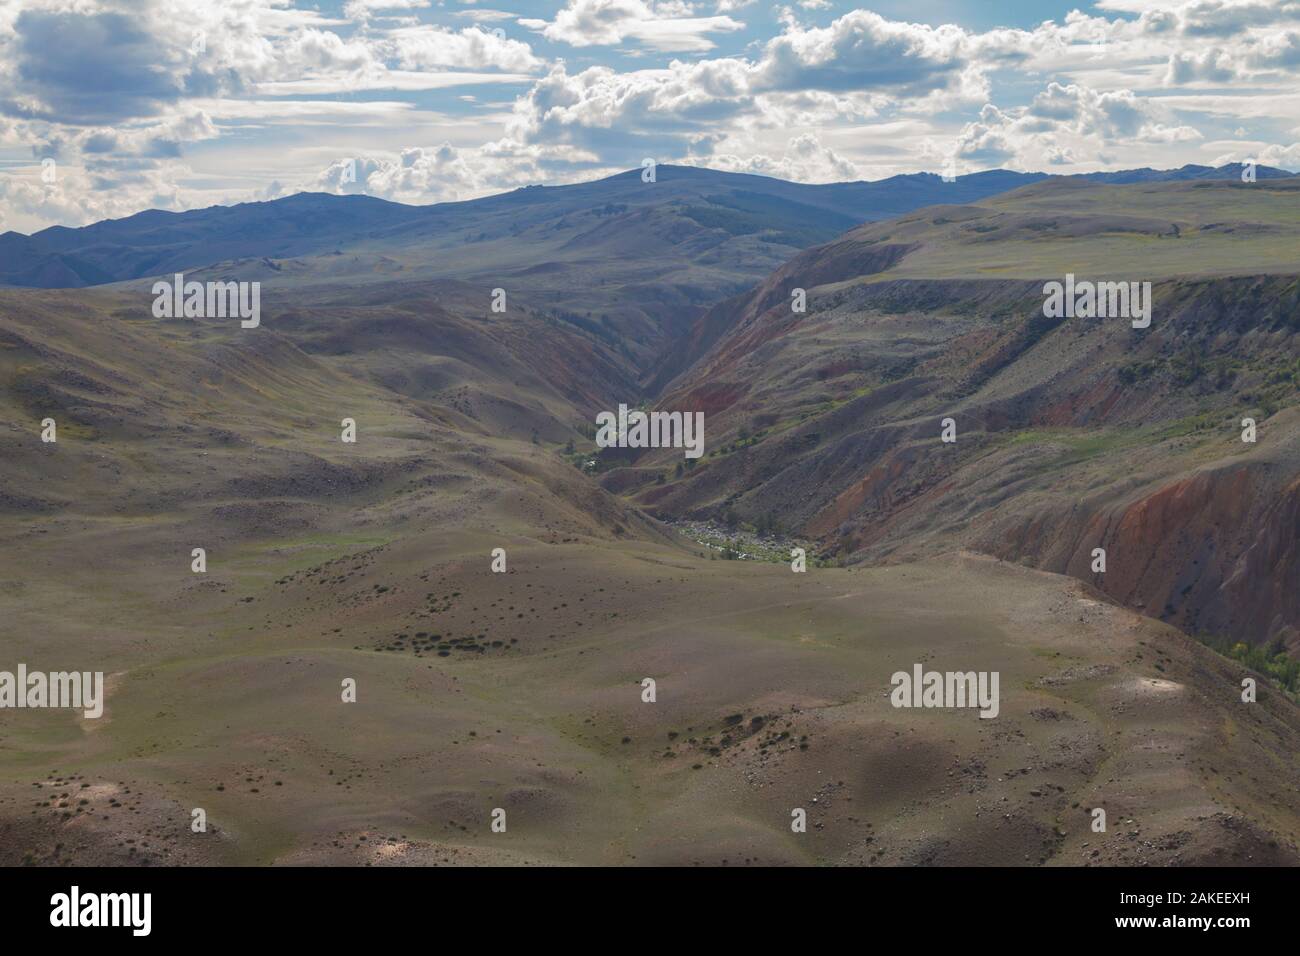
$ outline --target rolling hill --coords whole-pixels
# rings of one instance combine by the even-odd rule
[[[102,719],[56,710],[9,710],[0,726],[0,863],[11,864],[1290,865],[1300,862],[1300,707],[1278,682],[1188,635],[1293,646],[1297,607],[1297,182],[1268,176],[1248,187],[1225,174],[1126,184],[1035,177],[810,187],[661,166],[655,185],[632,175],[417,210],[355,197],[300,196],[274,203],[144,217],[46,236],[27,273],[88,288],[0,288],[0,622],[10,666],[104,671],[109,687]],[[590,441],[593,414],[622,402],[706,411],[706,456],[684,468],[680,452],[610,456]],[[1156,314],[1146,331],[1112,320],[1043,320],[1042,282],[1068,271],[1152,280]],[[196,278],[263,280],[262,325],[152,315],[151,276],[179,269]],[[892,707],[891,674],[917,666],[1001,675],[1000,713]],[[1258,443],[1239,442],[1242,416],[1258,418]],[[808,546],[808,571],[793,573],[789,549]],[[790,313],[792,288],[808,289],[808,312]],[[1097,543],[1109,551],[1104,575],[1087,567]],[[1247,676],[1261,679],[1257,703],[1240,700]],[[940,418],[955,419],[957,442],[939,442]],[[808,811],[807,833],[791,832],[793,809]],[[496,286],[509,292],[504,313],[488,307]],[[206,810],[207,833],[190,830],[193,809]],[[43,419],[56,420],[58,441],[41,441]]]
[[[295,345],[293,330],[251,335],[228,323],[142,319],[113,291],[0,292],[0,580],[8,654],[32,667],[102,669],[109,677],[104,716],[93,721],[65,711],[12,711],[0,729],[0,862],[12,865],[362,864],[883,865],[1294,865],[1300,858],[1300,780],[1294,760],[1300,707],[1268,686],[1250,709],[1237,702],[1243,670],[1166,625],[1123,609],[1086,584],[967,552],[872,568],[819,566],[795,575],[784,562],[720,561],[571,467],[558,447],[501,435],[450,407],[399,395]],[[1001,673],[999,716],[890,707],[890,674],[918,662]],[[342,415],[358,421],[357,443],[338,440]],[[808,809],[808,833],[790,832],[791,808]],[[57,418],[58,442],[41,443],[39,421]],[[1109,833],[1093,832],[1093,808],[1109,813]],[[357,703],[340,701],[342,680],[356,681]],[[189,828],[194,807],[208,814],[205,834]],[[508,813],[507,833],[491,832],[494,809]],[[657,680],[657,701],[643,702],[643,678]],[[194,547],[206,549],[206,571],[191,570]],[[490,569],[498,546],[509,558],[505,574]]]

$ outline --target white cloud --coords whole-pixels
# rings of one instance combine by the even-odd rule
[[[974,60],[984,42],[959,28],[892,23],[871,12],[855,11],[822,28],[804,28],[791,21],[783,33],[764,44],[757,59],[729,58],[671,62],[667,68],[621,72],[601,65],[571,75],[564,64],[557,65],[516,101],[511,135],[523,142],[570,142],[597,148],[621,141],[627,146],[658,145],[661,153],[680,157],[694,137],[718,131],[719,124],[739,127],[774,126],[790,122],[802,110],[805,123],[867,117],[892,104],[928,112],[983,100],[989,92],[984,66]],[[1003,41],[996,57],[1006,59],[1020,56]]]
[[[1199,81],[1217,84],[1224,84],[1232,81],[1237,73],[1230,56],[1223,50],[1215,49],[1198,54],[1194,53],[1174,53],[1169,58],[1165,81],[1167,85],[1184,85]]]
[[[438,27],[419,26],[399,28],[387,36],[397,67],[406,70],[433,70],[441,68],[454,68],[475,70],[496,69],[512,72],[528,72],[540,68],[544,62],[534,55],[528,44],[476,26],[456,31]]]
[[[148,208],[180,210],[187,207],[186,197],[176,184],[173,167],[169,164],[139,160],[133,166],[126,161],[110,161],[97,170],[88,170],[73,165],[57,163],[55,182],[46,184],[41,178],[42,167],[37,163],[27,170],[0,178],[0,208],[15,219],[14,227],[30,221],[83,225],[110,218],[121,218]]]
[[[1294,172],[1300,172],[1300,141],[1287,146],[1276,144],[1270,145],[1258,152],[1255,157],[1261,164],[1282,168]]]
[[[563,149],[521,145],[505,140],[466,150],[447,143],[434,147],[408,147],[394,156],[369,156],[340,158],[319,173],[314,181],[302,185],[308,189],[338,193],[361,193],[397,201],[420,203],[463,200],[512,189],[550,178],[542,170],[542,163],[574,165],[573,177],[581,176],[576,166],[598,162],[595,154]]]
[[[938,27],[890,21],[872,12],[857,10],[844,15],[823,28],[803,28],[793,23],[765,45],[762,56],[755,66],[754,86],[761,89],[881,90],[903,97],[922,97],[938,90],[955,90],[961,87],[963,74],[984,68],[974,59],[977,46],[971,34],[952,24]]]
[[[763,153],[751,153],[741,156],[726,152],[713,152],[701,157],[710,167],[729,171],[765,175],[794,181],[818,183],[851,181],[858,178],[858,171],[854,164],[824,145],[813,134],[803,134],[789,140],[784,154],[779,157],[772,157]]]
[[[534,78],[526,74],[478,73],[447,71],[432,72],[387,70],[377,70],[345,76],[311,77],[290,81],[259,84],[255,92],[269,96],[314,95],[384,90],[413,91],[439,90],[457,86],[504,83],[509,84],[527,83]]]
[[[1185,143],[1201,139],[1200,132],[1189,126],[1172,123],[1166,109],[1127,90],[1099,91],[1076,84],[1065,85],[1052,82],[1025,107],[1006,110],[986,104],[977,120],[966,124],[956,138],[951,155],[980,167],[1003,166],[1030,169],[1079,163],[1109,165],[1119,156],[1132,155],[1154,146]]]
[[[431,0],[347,0],[344,6],[344,15],[350,19],[364,22],[377,15],[390,16],[394,14],[425,8],[431,6]]]
[[[520,20],[522,24],[540,32],[549,40],[577,47],[616,45],[632,39],[654,49],[672,52],[707,51],[716,46],[707,34],[742,30],[745,25],[725,15],[697,16],[692,5],[681,0],[569,0],[552,21]]]

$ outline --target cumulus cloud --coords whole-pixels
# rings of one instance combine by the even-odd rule
[[[1261,164],[1285,169],[1295,172],[1300,171],[1300,141],[1286,146],[1279,144],[1270,145],[1259,151],[1255,158]]]
[[[154,162],[106,161],[98,171],[60,164],[55,160],[53,182],[47,182],[42,178],[43,166],[38,162],[21,174],[0,177],[0,207],[11,216],[78,226],[112,218],[121,218],[148,208],[179,210],[186,207],[182,193],[169,170]]]
[[[408,147],[394,156],[365,156],[341,158],[331,163],[302,188],[339,194],[365,194],[396,201],[419,203],[462,200],[516,188],[552,178],[543,172],[543,165],[574,167],[573,175],[578,177],[577,166],[598,162],[595,154],[565,149],[521,145],[506,139],[471,149],[462,149],[446,143],[433,147]]]
[[[671,52],[706,51],[716,46],[707,34],[739,31],[745,25],[726,15],[698,16],[693,6],[683,0],[569,0],[552,21],[525,19],[520,24],[539,31],[549,40],[577,47],[617,45],[631,39],[654,49]]]
[[[540,68],[544,62],[534,55],[528,44],[477,26],[456,31],[423,25],[399,28],[391,33],[386,42],[391,45],[392,57],[399,68],[407,70],[434,70],[439,68],[494,69],[515,72],[529,72]]]
[[[1221,84],[1229,82],[1235,77],[1236,71],[1230,56],[1222,50],[1214,49],[1199,54],[1193,53],[1174,53],[1169,58],[1165,81],[1167,85],[1183,85],[1199,81]]]
[[[1251,46],[1246,54],[1247,65],[1255,69],[1294,72],[1300,70],[1300,33],[1294,30],[1281,33],[1270,33]]]
[[[971,34],[957,26],[946,25],[938,27],[889,21],[874,12],[856,10],[837,19],[825,28],[802,28],[792,23],[783,34],[768,42],[754,70],[754,84],[758,89],[885,90],[904,98],[924,96],[936,90],[957,88],[964,72],[984,68],[973,60],[974,46]]]
[[[351,20],[365,22],[378,15],[382,15],[387,17],[431,6],[431,0],[348,0],[344,5],[344,16]]]
[[[948,155],[974,167],[1004,166],[1025,169],[1070,165],[1086,160],[1109,166],[1115,159],[1115,149],[1129,152],[1156,145],[1186,143],[1201,139],[1201,133],[1192,127],[1174,123],[1162,108],[1128,90],[1098,91],[1082,85],[1052,82],[1025,107],[1002,109],[987,103],[981,110],[978,119],[964,124]]]
[[[1204,36],[1220,38],[1239,35],[1253,28],[1272,27],[1283,23],[1300,21],[1300,3],[1295,0],[1194,0],[1174,8],[1181,31],[1190,36]]]
[[[765,175],[794,181],[818,183],[852,181],[859,177],[854,164],[822,144],[814,134],[803,134],[789,140],[784,155],[773,157],[760,152],[741,155],[725,152],[711,152],[706,156],[710,167],[729,171]]]
[[[155,115],[196,91],[210,92],[219,87],[222,79],[198,67],[183,46],[156,43],[156,37],[132,15],[109,11],[86,16],[66,10],[27,8],[17,16],[2,48],[7,66],[0,74],[0,111],[8,116],[73,124],[110,123],[136,117]]]
[[[731,58],[672,62],[664,69],[619,72],[609,67],[592,67],[574,74],[560,63],[515,102],[510,135],[524,142],[568,142],[596,148],[622,142],[635,152],[656,144],[671,155],[680,156],[691,139],[725,122],[744,126],[775,126],[789,121],[791,110],[820,114],[820,119],[869,116],[894,103],[931,111],[982,100],[989,92],[984,74],[994,59],[976,62],[975,53],[986,44],[960,28],[894,23],[867,11],[853,11],[823,28],[805,28],[790,20],[781,34],[766,43],[757,59]],[[1004,42],[997,59],[1012,59],[1018,55]]]
[[[277,0],[254,0],[236,5],[209,4],[204,0],[142,0],[126,14],[111,0],[87,0],[72,7],[57,0],[25,0],[23,11],[9,21],[0,20],[0,115],[75,125],[120,123],[164,114],[187,99],[248,94],[288,83],[309,84],[319,92],[356,89],[357,79],[446,70],[532,72],[544,65],[525,42],[474,25],[459,30],[430,24],[400,24],[392,28],[343,35],[336,31],[340,24],[311,11],[283,8]],[[396,2],[368,3],[366,10],[403,6]]]
[[[638,152],[638,141],[650,145],[667,137],[680,136],[754,107],[748,88],[745,64],[732,59],[691,64],[675,61],[668,69],[622,73],[606,67],[593,67],[573,75],[560,63],[516,101],[508,133],[521,142],[565,143],[598,148],[625,142]]]
[[[1213,165],[1220,165],[1253,161],[1261,165],[1279,168],[1294,172],[1300,171],[1300,141],[1289,145],[1273,144],[1243,145],[1228,152],[1220,154],[1214,158]]]
[[[1175,30],[1188,35],[1223,37],[1242,33],[1252,29],[1263,28],[1300,21],[1300,0],[1097,0],[1095,6],[1100,11],[1133,14],[1150,24],[1159,24],[1158,31]]]

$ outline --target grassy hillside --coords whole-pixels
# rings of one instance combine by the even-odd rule
[[[1114,187],[1069,179],[1054,179],[965,207],[936,206],[883,226],[867,226],[845,237],[846,242],[904,243],[917,246],[887,277],[892,278],[1053,278],[1072,272],[1079,276],[1102,275],[1108,278],[1154,280],[1175,277],[1295,274],[1300,243],[1300,179],[1265,180],[1250,184],[1227,180]]]

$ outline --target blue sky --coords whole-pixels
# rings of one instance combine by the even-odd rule
[[[465,199],[530,184],[576,182],[638,166],[645,157],[812,182],[882,178],[899,172],[1009,168],[1067,172],[1251,160],[1300,170],[1300,0],[1106,0],[1085,4],[1040,0],[881,0],[877,2],[718,0],[351,0],[314,4],[275,0],[9,0],[0,4],[0,228],[28,232],[54,224],[76,225],[153,208],[175,209],[271,198],[306,189],[366,193],[412,204]]]

